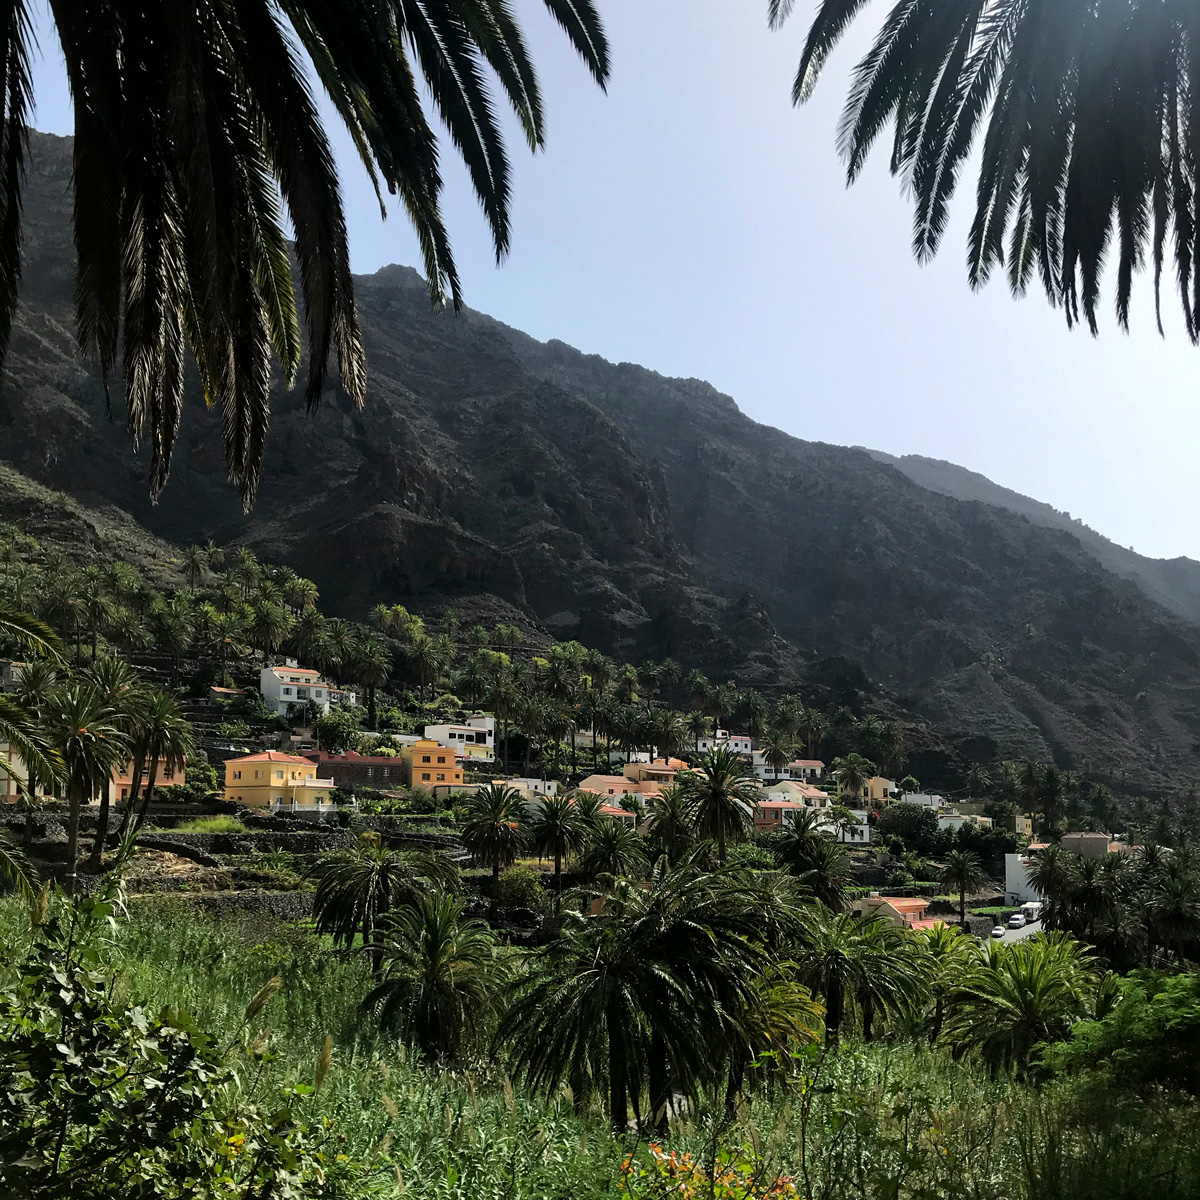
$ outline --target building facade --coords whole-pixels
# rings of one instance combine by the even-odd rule
[[[477,713],[469,716],[460,724],[448,724],[426,725],[424,731],[425,738],[452,747],[460,759],[482,762],[493,762],[495,757],[495,718],[489,714]]]
[[[292,709],[313,704],[323,714],[328,713],[331,706],[357,704],[357,695],[354,691],[338,688],[323,679],[318,671],[285,663],[285,665],[264,667],[260,672],[260,692],[268,707],[277,714],[286,716]]]
[[[335,786],[332,780],[318,778],[316,765],[309,759],[276,751],[267,752],[226,760],[224,799],[252,807],[266,809],[274,807],[294,807],[312,808],[331,805],[331,794]]]
[[[402,766],[402,782],[407,786],[422,787],[436,792],[440,789],[444,791],[463,786],[463,771],[454,748],[443,745],[432,739],[422,739],[409,746],[403,746],[399,760]]]

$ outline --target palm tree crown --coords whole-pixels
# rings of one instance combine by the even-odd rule
[[[190,349],[206,398],[222,412],[228,469],[248,505],[257,489],[267,425],[273,357],[290,387],[299,375],[302,341],[308,344],[307,399],[310,409],[322,400],[331,350],[337,358],[342,386],[357,406],[365,400],[365,361],[355,304],[337,166],[309,80],[316,80],[345,125],[383,205],[382,189],[398,196],[417,231],[432,298],[440,303],[447,289],[459,305],[459,282],[440,208],[442,177],[436,138],[423,108],[422,84],[468,170],[501,258],[509,247],[510,167],[488,73],[511,105],[530,148],[543,145],[544,124],[538,83],[522,32],[508,5],[498,0],[441,0],[419,5],[363,0],[269,0],[263,3],[150,4],[118,0],[106,5],[55,4],[53,14],[71,89],[75,118],[73,179],[79,339],[107,377],[121,360],[129,432],[150,442],[152,493],[164,486],[180,424],[186,358]],[[34,97],[30,64],[35,42],[27,7],[18,3],[0,29],[0,53],[6,66],[0,175],[0,358],[7,348],[16,302],[20,255],[21,195]],[[602,85],[609,74],[607,44],[592,0],[546,0],[547,6]],[[295,297],[289,253],[295,251],[303,303]]]
[[[1197,66],[1192,6],[1155,0],[977,0],[948,7],[942,0],[899,0],[892,5],[872,46],[856,69],[839,131],[850,180],[857,178],[872,144],[890,122],[896,129],[890,169],[903,177],[915,200],[913,248],[921,261],[935,254],[948,223],[949,205],[969,153],[980,144],[976,207],[968,243],[968,274],[972,286],[980,286],[1006,261],[1010,286],[1019,295],[1034,278],[1071,324],[1082,317],[1095,333],[1103,265],[1114,249],[1117,319],[1127,327],[1133,275],[1149,252],[1157,294],[1171,237],[1176,278],[1188,335],[1200,339],[1200,272],[1197,268],[1197,147],[1200,143],[1200,113],[1192,85]],[[866,0],[821,0],[806,42],[792,91],[795,102],[809,97],[824,63]],[[794,0],[771,0],[770,17],[776,27],[790,15]]]
[[[751,828],[759,790],[746,763],[737,753],[723,746],[698,757],[691,770],[682,774],[680,781],[687,794],[689,818],[697,836],[717,843],[719,861],[724,865],[728,841],[741,841]]]

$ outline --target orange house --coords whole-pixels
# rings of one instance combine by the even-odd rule
[[[112,796],[114,800],[128,800],[133,784],[133,760],[128,760],[121,768],[114,770],[112,778]],[[176,770],[159,761],[155,774],[155,789],[173,786],[183,786],[185,782],[185,768]],[[150,765],[143,767],[140,787],[144,788],[150,779]]]
[[[404,785],[423,787],[431,790],[439,786],[446,787],[463,785],[463,769],[458,763],[455,749],[429,739],[423,739],[402,748],[400,757],[403,771],[402,777]]]

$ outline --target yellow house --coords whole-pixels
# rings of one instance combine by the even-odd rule
[[[318,779],[316,765],[308,759],[275,751],[262,753],[228,760],[225,765],[225,799],[252,807],[268,807],[273,804],[309,807],[329,803],[335,786],[332,780]]]
[[[864,789],[863,798],[867,803],[877,803],[888,802],[893,798],[896,788],[895,782],[883,777],[875,776],[868,780]]]
[[[435,740],[423,739],[401,748],[404,784],[434,790],[438,787],[461,787],[463,783],[463,771],[457,760],[455,748],[442,745]]]

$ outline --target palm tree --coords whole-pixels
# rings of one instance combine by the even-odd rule
[[[521,824],[525,817],[525,804],[516,788],[500,783],[493,782],[481,787],[470,800],[466,817],[459,833],[463,845],[476,863],[491,867],[493,884],[498,881],[500,870],[511,866],[524,846],[525,836]]]
[[[46,692],[32,705],[25,702],[24,697],[29,694],[23,685],[17,699],[0,693],[0,741],[17,752],[24,767],[24,776],[4,759],[0,759],[0,776],[10,776],[16,784],[26,811],[25,838],[27,846],[32,840],[32,826],[38,786],[51,787],[59,783],[62,777],[63,763],[58,751],[48,738],[44,728],[43,712],[47,696],[53,693],[54,683],[51,675],[51,683]],[[23,675],[28,674],[38,663],[27,664]]]
[[[313,896],[313,915],[318,933],[330,935],[336,945],[350,948],[358,936],[371,953],[373,974],[379,980],[386,951],[375,935],[385,917],[401,905],[413,906],[432,891],[453,890],[457,884],[457,870],[447,856],[425,851],[399,851],[386,848],[377,833],[368,831],[349,849],[320,856],[309,871],[317,883]]]
[[[841,794],[853,800],[860,800],[875,772],[875,764],[857,753],[851,753],[833,760],[833,774]]]
[[[699,755],[699,739],[708,737],[711,729],[711,721],[707,714],[699,710],[693,710],[686,716],[686,726],[688,734],[692,739],[695,753]]]
[[[67,836],[68,894],[73,896],[76,888],[79,821],[82,805],[91,801],[109,781],[114,771],[126,761],[129,753],[129,742],[122,725],[122,716],[92,682],[72,681],[56,689],[47,700],[45,718],[49,740],[61,756],[69,809]]]
[[[525,740],[524,773],[527,777],[530,773],[532,753],[535,745],[540,745],[541,740],[546,733],[549,714],[549,708],[544,698],[535,694],[527,696],[516,712],[516,727]]]
[[[190,589],[194,592],[208,571],[209,563],[207,551],[199,545],[191,545],[184,551],[183,560],[184,575]]]
[[[223,415],[227,467],[247,506],[256,492],[266,431],[274,357],[289,388],[299,375],[302,342],[309,350],[306,396],[310,409],[321,403],[331,351],[336,353],[341,385],[357,406],[365,400],[365,371],[337,168],[312,85],[315,78],[342,121],[378,193],[398,195],[416,228],[432,300],[461,303],[459,282],[440,208],[443,163],[421,99],[423,87],[448,128],[486,216],[498,259],[509,250],[510,168],[499,115],[485,72],[486,63],[532,149],[543,145],[541,94],[522,33],[509,7],[493,0],[474,5],[448,0],[420,7],[292,0],[282,5],[145,5],[117,0],[98,23],[91,9],[61,5],[52,11],[72,93],[77,324],[81,348],[109,376],[122,362],[129,432],[151,443],[151,495],[161,492],[178,435],[188,348],[205,394]],[[5,156],[0,202],[0,356],[8,349],[20,268],[21,198],[34,96],[29,64],[35,51],[33,25],[21,7],[4,34],[4,60],[12,65],[4,100]],[[547,6],[602,86],[608,75],[608,46],[591,0],[547,0]],[[298,259],[302,301],[295,296],[289,252]],[[195,82],[182,90],[167,83],[182,78]]]
[[[719,863],[724,866],[728,841],[742,841],[751,828],[758,794],[758,787],[743,759],[727,747],[719,748],[699,756],[690,770],[681,774],[679,781],[687,792],[689,818],[697,836],[716,843]]]
[[[932,996],[933,1008],[931,1013],[927,1013],[925,1023],[930,1043],[936,1042],[941,1035],[950,998],[961,982],[965,970],[971,965],[976,949],[976,942],[960,928],[939,923],[919,933],[922,964]]]
[[[976,854],[968,851],[954,850],[947,854],[945,864],[939,875],[939,884],[957,892],[959,897],[960,926],[966,929],[965,910],[965,896],[968,891],[974,891],[985,884],[989,879]]]
[[[774,779],[778,780],[779,776],[783,769],[792,758],[795,748],[790,736],[778,730],[771,730],[760,748],[766,763],[772,770]]]
[[[595,880],[603,877],[613,879],[639,877],[647,866],[640,838],[629,822],[611,817],[599,817],[578,864],[579,871],[587,880]]]
[[[800,715],[799,727],[806,741],[808,757],[812,760],[816,747],[819,746],[827,731],[828,723],[824,713],[818,709],[809,707],[803,709]]]
[[[625,1133],[630,1103],[640,1115],[642,1096],[648,1094],[651,1117],[661,1133],[665,1128],[673,1094],[693,1099],[705,1082],[715,1082],[732,1049],[745,1042],[747,1015],[757,1007],[756,983],[771,962],[758,934],[771,915],[763,911],[764,894],[737,872],[703,873],[691,859],[672,871],[660,859],[647,888],[621,881],[607,891],[599,918],[573,920],[558,940],[532,954],[526,974],[517,981],[497,1034],[509,1049],[513,1066],[531,1087],[552,1091],[568,1080],[579,1102],[589,1079],[607,1080],[609,1113],[614,1131]]]
[[[922,262],[936,253],[948,222],[949,204],[975,142],[981,145],[975,212],[968,244],[968,278],[976,288],[1007,260],[1009,287],[1021,295],[1036,274],[1051,304],[1063,309],[1069,325],[1083,318],[1095,333],[1103,269],[1113,257],[1117,318],[1127,328],[1133,275],[1148,253],[1154,266],[1156,302],[1170,235],[1186,329],[1194,343],[1200,335],[1200,307],[1193,280],[1196,198],[1189,184],[1200,116],[1190,102],[1188,83],[1196,69],[1190,7],[1140,0],[1111,4],[1101,0],[1076,0],[1044,5],[1011,0],[979,0],[947,15],[936,3],[895,2],[856,71],[841,125],[841,144],[851,181],[856,178],[875,139],[893,119],[896,130],[891,170],[904,178],[915,199],[913,249]],[[827,57],[862,4],[822,0],[807,38],[792,94],[796,102],[808,98]],[[772,0],[771,22],[780,24],[792,10],[792,0]]]
[[[705,710],[710,706],[712,689],[708,679],[698,669],[692,669],[685,680],[685,686],[694,710]]]
[[[677,865],[695,841],[688,812],[689,799],[685,788],[677,784],[665,786],[654,801],[654,807],[647,824],[647,834],[659,844],[671,865]]]
[[[309,579],[298,576],[292,576],[283,584],[282,591],[284,599],[289,606],[298,616],[306,611],[315,611],[314,607],[319,599],[319,591],[315,583]]]
[[[410,905],[382,917],[376,936],[380,962],[379,981],[362,1003],[367,1011],[376,1014],[382,1029],[400,1034],[430,1063],[454,1063],[483,1027],[492,1008],[498,979],[495,939],[485,921],[464,917],[465,903],[451,894],[417,894]]]
[[[852,873],[850,856],[847,849],[816,830],[810,819],[815,816],[812,810],[795,811],[791,821],[786,825],[776,851],[779,861],[816,900],[831,912],[838,913],[845,909]]]
[[[367,632],[355,641],[350,649],[351,659],[348,665],[358,681],[367,690],[368,714],[368,725],[373,731],[377,726],[377,691],[387,684],[391,671],[391,659],[383,640],[375,633]]]
[[[1035,1045],[1066,1039],[1073,1021],[1087,1012],[1089,994],[1097,983],[1092,960],[1075,940],[1060,932],[1007,944],[988,943],[974,967],[964,972],[951,998],[952,1010],[945,1033],[957,1056],[975,1050],[993,1071],[1005,1068],[1021,1073],[1028,1067]]]
[[[97,689],[117,715],[128,736],[132,734],[137,710],[142,696],[139,679],[129,665],[121,659],[106,657],[93,662],[89,675]],[[105,780],[100,795],[100,805],[92,850],[86,865],[88,871],[100,870],[108,830],[112,792],[112,775]]]
[[[174,772],[182,770],[195,748],[192,727],[184,716],[175,697],[159,689],[149,688],[132,698],[119,714],[129,730],[128,742],[132,763],[132,782],[120,833],[122,839],[130,827],[136,834],[143,826],[153,797],[159,770]]]
[[[21,671],[14,701],[4,697],[0,713],[6,713],[6,732],[0,732],[0,737],[17,748],[25,765],[26,774],[23,802],[25,806],[25,844],[30,845],[33,837],[33,815],[37,800],[38,788],[52,786],[60,781],[62,762],[46,737],[44,717],[48,700],[60,683],[59,661],[54,659],[38,658],[25,664]]]
[[[867,1037],[874,1012],[899,1013],[918,1004],[924,991],[918,959],[905,951],[900,930],[876,917],[865,921],[850,913],[819,917],[813,922],[798,956],[799,977],[825,1004],[826,1045],[831,1049],[838,1045],[848,1002],[858,999],[863,1016]]]
[[[534,810],[528,825],[529,846],[540,856],[547,855],[553,858],[556,893],[562,894],[562,865],[565,857],[579,854],[587,843],[588,831],[579,815],[575,802],[569,795],[544,797]]]
[[[285,641],[294,623],[293,618],[282,604],[263,598],[260,594],[251,604],[249,620],[249,632],[251,641],[263,654],[265,663],[269,666],[269,660],[278,647]]]

